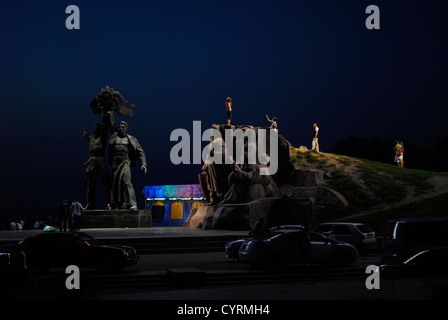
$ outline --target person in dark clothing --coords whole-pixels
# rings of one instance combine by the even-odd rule
[[[264,224],[264,219],[262,218],[260,218],[256,223],[253,229],[250,231],[249,236],[250,236],[256,239],[258,238],[258,239],[263,237],[265,233]]]
[[[66,200],[61,199],[59,204],[58,207],[59,219],[60,229],[61,233],[62,231],[66,232],[68,229],[68,218],[69,214],[68,201]]]
[[[227,97],[226,102],[227,121],[227,124],[230,125],[232,117],[232,99],[229,97]]]

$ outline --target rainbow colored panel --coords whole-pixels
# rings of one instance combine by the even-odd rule
[[[201,188],[199,184],[190,184],[188,185],[169,185],[149,186],[145,186],[145,199],[152,198],[203,198],[204,196]]]

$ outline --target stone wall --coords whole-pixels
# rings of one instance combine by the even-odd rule
[[[151,215],[149,211],[143,210],[138,210],[138,212],[131,212],[128,210],[87,210],[83,212],[81,219],[81,229],[92,228],[127,228],[152,227],[152,219]]]

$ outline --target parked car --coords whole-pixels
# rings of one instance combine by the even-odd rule
[[[15,245],[15,249],[24,252],[26,256],[26,261],[28,268],[43,270],[59,267],[65,268],[69,265],[75,265],[79,267],[84,267],[99,268],[104,271],[120,271],[126,267],[137,263],[139,258],[134,248],[126,246],[108,245],[104,245],[86,233],[80,232],[62,232],[60,233],[43,233],[32,236],[22,241]]]
[[[348,264],[356,261],[359,255],[356,249],[352,245],[330,239],[319,233],[312,231],[308,231],[297,229],[292,229],[272,228],[263,238],[245,240],[241,245],[239,251],[239,261],[248,262],[255,266],[271,264],[271,265],[291,263],[333,263]]]
[[[439,299],[448,300],[448,247],[438,247],[424,250],[417,253],[411,257],[400,263],[381,265],[379,269],[381,280],[381,289],[400,293],[406,298],[408,294],[413,297],[420,297],[428,299]]]
[[[448,275],[448,247],[441,247],[437,248],[433,248],[421,251],[399,264],[381,265],[380,268],[380,275],[387,278],[394,277],[419,276],[436,275]]]
[[[441,218],[423,218],[401,219],[390,220],[386,222],[385,233],[383,240],[382,255],[383,263],[401,263],[418,253],[424,250],[436,247],[443,247],[448,246],[448,218]]]
[[[366,225],[361,223],[341,222],[335,222],[333,223],[323,223],[318,226],[318,231],[335,240],[345,242],[350,244],[356,247],[359,252],[364,253],[377,247],[376,232]]]
[[[28,294],[34,290],[37,279],[35,271],[26,267],[26,259],[24,253],[15,249],[13,246],[5,246],[0,249],[0,298],[9,299],[25,298]]]
[[[227,260],[228,259],[235,259],[239,260],[239,250],[243,242],[244,244],[244,242],[249,239],[239,239],[230,242],[225,245],[225,251]],[[284,229],[288,229],[305,230],[305,227],[302,225],[282,225],[277,227],[273,227],[268,230],[271,232],[275,232],[275,230]]]
[[[227,260],[228,259],[235,259],[239,260],[238,255],[239,250],[241,246],[247,239],[239,239],[227,243],[225,246],[225,251]]]

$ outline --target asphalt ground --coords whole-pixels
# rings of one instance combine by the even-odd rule
[[[427,291],[423,282],[389,281],[382,281],[380,289],[366,289],[366,279],[371,274],[366,274],[365,277],[338,279],[313,278],[308,280],[253,283],[242,282],[223,285],[214,285],[186,287],[149,287],[98,289],[81,296],[84,300],[135,300],[156,301],[169,300],[178,303],[185,301],[225,301],[229,300],[236,301],[275,301],[320,300],[376,300],[424,300],[431,299],[431,295]],[[193,269],[199,269],[210,274],[218,273],[231,275],[236,272],[251,272],[249,265],[225,260],[224,247],[221,252],[172,253],[150,254],[141,255],[140,266],[133,266],[125,271],[129,273],[163,275],[169,270],[175,270],[181,274],[183,268],[187,273]],[[135,228],[87,229],[81,230],[98,239],[111,240],[119,242],[126,239],[160,239],[182,241],[191,238],[205,238],[210,239],[229,236],[235,238],[246,237],[248,232],[242,231],[216,230],[207,230],[177,227],[154,227],[152,228]],[[9,243],[22,240],[35,234],[42,233],[42,230],[24,230],[20,231],[0,231],[0,242]],[[380,261],[380,255],[376,253],[369,253],[358,260],[352,267],[359,268],[365,268],[369,265],[378,265]],[[34,296],[33,299],[45,299],[45,296]],[[172,308],[178,307],[174,304]]]
[[[174,227],[152,227],[150,228],[93,228],[80,230],[81,232],[85,232],[98,239],[113,239],[136,238],[158,238],[199,237],[233,236],[247,236],[249,231],[219,230],[206,230],[194,228]],[[19,241],[35,234],[43,233],[43,230],[0,230],[0,241]]]

